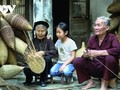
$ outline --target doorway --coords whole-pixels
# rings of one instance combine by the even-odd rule
[[[52,8],[53,22],[53,38],[54,44],[57,40],[56,33],[56,26],[57,26],[59,22],[65,22],[68,26],[69,29],[69,0],[52,0]]]

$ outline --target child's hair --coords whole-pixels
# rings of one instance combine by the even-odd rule
[[[68,27],[66,23],[62,22],[61,21],[58,25],[59,28],[65,32],[66,32],[70,33],[68,31]],[[67,36],[69,35],[68,33]]]

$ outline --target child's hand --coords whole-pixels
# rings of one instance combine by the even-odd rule
[[[62,65],[59,70],[59,72],[61,72],[62,73],[65,67],[65,65]]]

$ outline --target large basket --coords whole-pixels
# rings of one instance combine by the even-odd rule
[[[114,2],[108,6],[107,11],[112,14],[116,13],[120,13],[120,0],[116,0],[118,1]]]
[[[115,29],[119,26],[120,20],[120,16],[118,15],[112,15],[110,16],[111,20],[110,27],[110,31]]]
[[[25,51],[26,50],[28,46],[27,43],[26,43],[17,37],[15,37],[15,50],[19,53],[23,55],[24,55]]]
[[[25,35],[24,31],[20,30],[14,28],[13,30],[16,37],[20,38],[22,40],[27,43],[27,40],[25,39],[27,39]]]
[[[17,65],[16,54],[15,55],[16,52],[10,48],[8,48],[8,58],[6,63],[13,65]]]
[[[0,65],[4,65],[6,63],[8,55],[8,51],[7,47],[1,38],[0,39]]]
[[[6,13],[8,14],[3,14],[3,15],[7,22],[8,20],[9,24],[12,24],[10,25],[20,30],[29,31],[33,30],[32,29],[32,27],[28,21],[22,16],[18,14],[12,13]]]
[[[22,71],[24,67],[19,66],[15,65],[3,65],[0,69],[0,77],[2,77],[4,79],[9,79],[17,75]]]
[[[1,37],[2,37],[4,42],[5,42],[7,46],[13,49],[14,49],[15,38],[14,33],[11,26],[10,26],[8,22],[1,17],[0,20],[0,31]]]

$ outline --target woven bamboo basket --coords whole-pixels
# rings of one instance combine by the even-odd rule
[[[119,26],[120,20],[120,16],[112,15],[110,16],[111,20],[110,29],[109,28],[110,31],[113,30]]]
[[[15,37],[15,50],[19,53],[23,55],[24,55],[25,51],[26,50],[28,46],[27,43],[26,43],[17,37]]]
[[[1,38],[0,39],[0,65],[4,65],[6,63],[8,55],[8,51],[7,47]]]
[[[0,20],[1,20],[0,25],[1,25],[0,28],[1,26],[0,31],[1,37],[2,37],[4,42],[5,42],[7,46],[13,49],[14,49],[15,38],[14,33],[11,26],[10,26],[8,22],[1,17]]]
[[[116,0],[118,1],[114,2],[108,6],[107,11],[112,14],[116,13],[120,13],[120,0]]]
[[[46,66],[45,61],[42,56],[35,55],[34,53],[30,53],[27,57],[26,55],[27,60],[26,58],[27,61],[26,61],[28,65],[33,72],[38,74],[42,73],[45,68],[45,64]]]
[[[16,37],[20,38],[22,40],[27,43],[25,33],[24,35],[24,31],[20,30],[14,28],[13,30]]]
[[[3,15],[6,20],[7,21],[11,24],[10,25],[18,29],[26,31],[31,31],[32,29],[32,27],[28,21],[22,16],[18,14],[12,13],[6,13],[8,14],[3,14]]]
[[[76,57],[81,57],[82,56],[84,51],[85,51],[85,42],[82,42],[82,44],[81,48],[77,50],[76,55]]]
[[[8,58],[6,63],[9,64],[13,65],[17,65],[17,63],[15,51],[10,48],[8,48]]]
[[[23,71],[23,68],[25,68],[20,66],[14,65],[3,65],[0,69],[0,77],[2,77],[4,79],[9,79],[17,75],[22,71]]]

